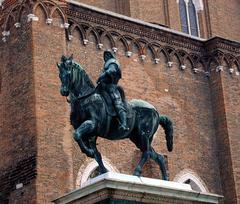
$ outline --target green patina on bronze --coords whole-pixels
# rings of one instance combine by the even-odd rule
[[[97,82],[96,88],[87,74],[80,64],[76,63],[72,57],[67,57],[63,56],[58,66],[61,83],[60,94],[66,97],[71,106],[70,121],[75,131],[74,138],[83,153],[97,161],[99,165],[99,172],[102,173],[108,172],[103,163],[101,155],[96,146],[97,137],[102,137],[111,140],[116,140],[128,138],[141,150],[142,156],[133,174],[140,177],[143,166],[149,158],[153,159],[160,167],[163,179],[168,180],[164,156],[154,151],[151,145],[154,134],[157,130],[160,123],[165,132],[168,151],[172,151],[173,147],[173,128],[171,120],[166,116],[160,115],[154,106],[142,100],[134,99],[127,103],[123,89],[117,84],[121,76],[121,71],[120,66],[114,55],[111,51],[104,51],[104,60],[105,62],[103,70]]]

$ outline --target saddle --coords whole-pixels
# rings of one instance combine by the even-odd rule
[[[102,96],[102,97],[105,104],[106,110],[108,115],[113,117],[117,116],[117,113],[116,112],[111,98],[107,91],[103,90],[105,89],[100,89],[102,90],[97,92]],[[127,114],[127,118],[131,118],[132,116],[132,108],[129,104],[125,103],[124,102],[124,107],[126,110]]]
[[[107,114],[113,117],[113,116],[117,116],[117,114],[115,110],[114,106],[112,102],[112,100],[108,93],[104,90],[102,90],[99,94],[101,95],[104,100],[104,101],[106,105],[105,107],[106,107]]]

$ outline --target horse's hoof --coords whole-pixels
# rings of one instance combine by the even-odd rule
[[[134,171],[133,175],[139,177],[140,177],[141,173],[138,171]]]
[[[169,181],[169,179],[166,175],[166,177],[161,178],[166,181]]]
[[[104,169],[99,172],[102,174],[107,173],[109,171],[106,169]]]

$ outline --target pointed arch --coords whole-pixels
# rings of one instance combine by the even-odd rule
[[[76,187],[81,187],[89,178],[89,177],[94,170],[98,167],[98,163],[94,160],[93,159],[89,159],[87,163],[88,164],[83,164],[80,168],[77,176],[76,183]],[[112,164],[111,163],[107,158],[103,157],[103,162],[105,167],[106,167],[108,171],[113,172],[119,172],[117,168]]]
[[[151,57],[153,60],[157,58],[158,58],[157,52],[151,43],[147,43],[143,48],[143,52],[147,54],[147,50],[149,49],[151,51],[152,55],[152,57]]]
[[[69,30],[70,35],[74,35],[73,34],[75,31],[75,29],[78,33],[79,31],[79,33],[82,38],[81,40],[86,39],[86,35],[84,30],[80,25],[74,24],[70,27],[70,32]]]
[[[112,36],[109,32],[105,31],[104,31],[100,37],[100,42],[103,42],[103,40],[106,36],[107,39],[109,39],[111,46],[111,48],[116,47],[115,42]]]
[[[174,177],[173,181],[177,182],[182,183],[190,184],[193,190],[201,192],[209,192],[209,191],[206,185],[203,181],[193,170],[189,169],[185,169],[180,172]]]
[[[60,7],[58,6],[54,6],[51,10],[49,16],[49,18],[52,18],[55,12],[58,12],[59,13],[61,18],[62,18],[63,22],[63,23],[67,23],[67,19],[64,13]]]
[[[157,50],[158,57],[162,52],[165,57],[166,61],[165,60],[166,63],[171,61],[170,56],[166,49],[164,47],[160,48]]]
[[[24,10],[29,11],[30,10],[30,6],[29,8],[28,4],[22,4],[18,12],[16,21],[19,22],[20,22],[23,14]]]
[[[127,41],[124,37],[125,36],[121,36],[121,34],[116,40],[116,44],[117,46],[120,41],[124,46],[125,50],[124,51],[126,52],[130,50],[130,49],[129,45]]]
[[[138,54],[140,55],[144,55],[143,51],[143,47],[141,45],[138,40],[134,39],[133,39],[130,44],[130,46],[129,44],[130,50],[134,50],[133,49],[134,44],[136,46],[138,50]]]
[[[15,22],[16,18],[14,15],[14,11],[18,9],[21,5],[21,3],[17,3],[17,4],[13,6],[9,12],[8,12],[6,16],[7,16],[4,23],[3,24],[3,30],[6,31],[11,28],[9,27],[11,26],[7,26],[9,25],[9,21],[12,19],[10,18],[14,19]]]
[[[44,13],[46,20],[49,16],[49,14],[46,6],[41,2],[38,2],[34,5],[33,10],[33,14],[36,14],[36,12],[38,8],[39,6],[40,8]]]
[[[89,27],[86,32],[86,39],[90,40],[89,39],[89,37],[91,33],[92,33],[95,39],[97,44],[101,43],[100,42],[100,37],[98,33],[95,29],[94,27]]]

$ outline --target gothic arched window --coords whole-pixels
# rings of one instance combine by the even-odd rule
[[[187,12],[186,5],[184,0],[180,0],[179,3],[179,9],[181,22],[182,32],[187,33],[189,33],[188,25],[188,21]]]
[[[181,22],[181,26],[182,32],[195,36],[199,37],[199,29],[198,16],[197,12],[198,10],[202,10],[202,5],[203,5],[201,0],[178,0],[179,6],[180,18]]]

